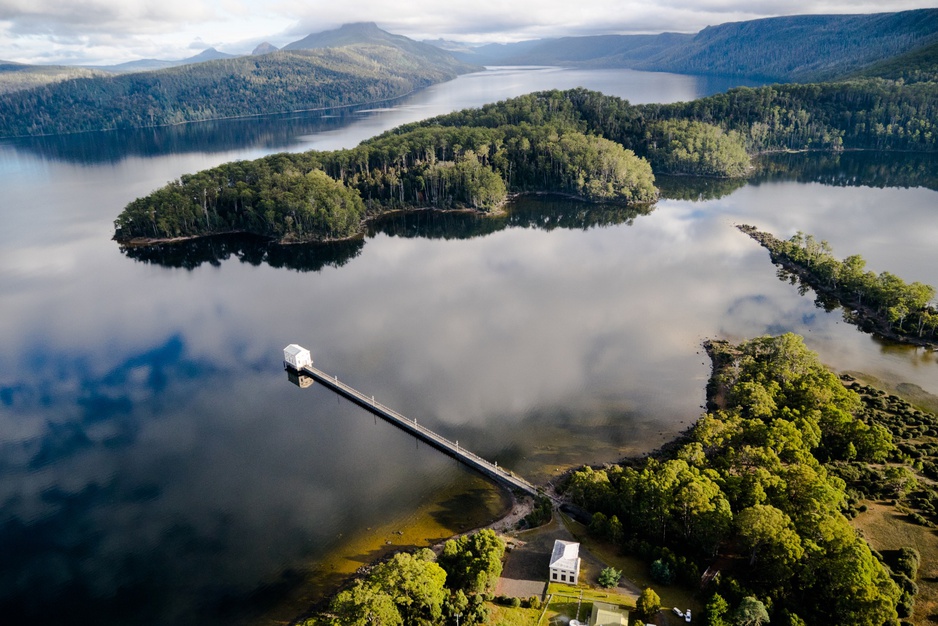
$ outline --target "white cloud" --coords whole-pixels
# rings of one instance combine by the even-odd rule
[[[778,15],[808,13],[866,13],[938,6],[938,0],[883,0],[879,2],[838,0],[591,0],[572,3],[567,0],[514,1],[478,0],[472,3],[441,3],[437,0],[361,0],[353,4],[308,0],[274,0],[261,3],[247,0],[0,0],[0,59],[28,62],[115,62],[147,57],[180,58],[191,54],[191,42],[203,41],[230,52],[247,52],[263,39],[280,46],[310,33],[357,21],[373,21],[388,30],[419,39],[441,37],[466,41],[512,41],[543,37],[612,33],[695,32],[708,25]]]

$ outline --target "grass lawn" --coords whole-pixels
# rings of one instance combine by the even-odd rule
[[[919,551],[921,557],[917,583],[919,591],[916,597],[913,616],[910,621],[917,625],[934,624],[938,619],[938,537],[935,530],[909,522],[890,505],[867,501],[868,510],[858,515],[852,522],[873,548],[880,552],[895,550],[907,546],[913,547]]]
[[[512,608],[492,603],[488,603],[489,617],[488,623],[493,626],[533,626],[537,623],[538,619],[541,614],[541,609],[519,608]]]
[[[634,603],[627,597],[606,590],[589,588],[584,586],[574,586],[557,583],[550,583],[548,587],[548,594],[552,597],[544,617],[538,626],[545,626],[553,624],[567,623],[568,619],[576,619],[579,613],[579,620],[583,622],[588,621],[592,608],[593,603],[597,601],[620,606],[629,610],[634,610]]]
[[[623,555],[616,545],[598,541],[589,535],[585,526],[565,517],[564,521],[569,531],[573,534],[583,547],[602,561],[613,567],[622,571],[624,578],[631,581],[640,588],[652,587],[661,599],[662,607],[669,608],[676,606],[683,611],[689,608],[695,613],[702,614],[703,605],[695,596],[693,590],[677,585],[663,586],[652,581],[649,575],[649,567],[642,559],[629,555]]]

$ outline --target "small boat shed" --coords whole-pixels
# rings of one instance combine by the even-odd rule
[[[298,371],[307,366],[313,363],[311,356],[310,351],[296,344],[291,344],[284,348],[284,363],[290,367]]]

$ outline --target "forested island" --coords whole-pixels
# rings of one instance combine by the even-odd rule
[[[829,244],[812,236],[799,232],[787,241],[781,240],[750,225],[738,225],[739,229],[757,241],[770,252],[771,261],[785,270],[779,277],[793,283],[800,282],[803,290],[809,287],[815,290],[821,298],[831,298],[844,308],[844,319],[859,326],[864,330],[898,341],[932,347],[938,346],[938,311],[932,302],[936,294],[935,287],[918,282],[908,284],[898,276],[886,271],[877,274],[866,269],[866,262],[860,255],[851,255],[841,261],[834,257]]]
[[[256,161],[231,163],[180,179],[144,198],[132,201],[115,222],[115,239],[124,243],[140,237],[155,240],[241,231],[270,237],[283,242],[322,241],[350,238],[362,232],[364,218],[403,208],[435,207],[441,209],[467,207],[491,212],[503,203],[509,192],[550,191],[580,196],[589,200],[647,204],[658,198],[650,165],[617,143],[581,132],[570,124],[523,124],[487,128],[440,126],[414,128],[402,133],[388,133],[349,150],[274,155]]]
[[[511,193],[551,191],[597,200],[638,204],[655,202],[654,173],[738,178],[752,171],[751,155],[775,151],[860,149],[936,151],[938,144],[933,121],[938,118],[938,86],[869,79],[840,83],[742,88],[687,103],[635,106],[622,99],[582,89],[542,92],[398,127],[349,150],[274,155],[250,162],[230,163],[176,180],[146,197],[131,202],[114,222],[116,241],[144,243],[232,232],[252,233],[285,243],[344,239],[362,232],[364,219],[402,208],[470,208],[491,212]]]

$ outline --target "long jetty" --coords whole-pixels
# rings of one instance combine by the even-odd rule
[[[333,391],[412,435],[475,470],[496,483],[535,496],[539,494],[538,488],[529,482],[506,469],[488,461],[426,427],[417,423],[417,419],[411,419],[376,401],[373,396],[367,396],[344,382],[339,381],[337,376],[331,376],[310,364],[304,366],[298,369],[285,362],[286,367],[307,375]]]

